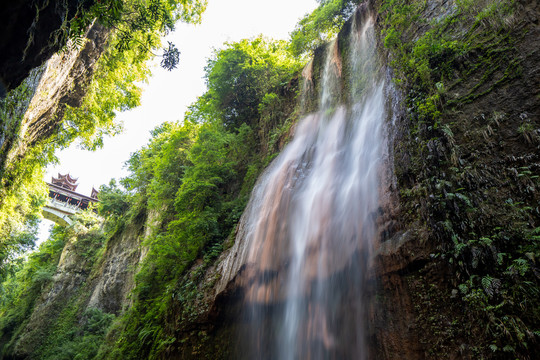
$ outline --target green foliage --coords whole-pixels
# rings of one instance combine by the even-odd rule
[[[48,240],[41,244],[39,250],[29,254],[27,259],[21,259],[15,272],[2,282],[0,287],[3,291],[0,303],[0,356],[11,357],[17,343],[24,353],[29,346],[32,358],[47,359],[90,359],[94,358],[109,327],[114,319],[114,316],[86,306],[89,294],[85,288],[86,283],[78,284],[76,279],[67,286],[57,287],[51,292],[52,284],[58,285],[59,280],[54,278],[63,252],[64,276],[74,265],[78,270],[77,276],[85,278],[95,266],[99,266],[103,248],[107,239],[101,228],[102,221],[92,210],[76,214],[70,227],[64,228],[58,226],[54,227]],[[45,293],[49,295],[50,304],[43,303]],[[31,318],[33,326],[27,326]],[[20,344],[21,338],[25,344]]]
[[[493,63],[493,53],[500,53],[501,44],[495,44],[497,49],[491,49],[488,45],[493,32],[511,27],[514,5],[512,0],[500,0],[495,2],[483,1],[458,1],[456,10],[431,24],[430,29],[422,34],[414,41],[404,41],[412,34],[408,33],[411,24],[418,24],[423,20],[419,18],[427,3],[423,1],[386,0],[382,2],[381,8],[385,25],[382,33],[385,47],[391,50],[394,57],[391,64],[396,71],[396,82],[410,90],[409,103],[411,108],[415,110],[420,123],[427,123],[436,128],[440,119],[442,108],[445,102],[447,88],[455,85],[455,70],[464,64],[466,58],[480,52],[485,54],[479,63],[485,62],[485,76],[479,84],[471,90],[475,91],[496,70],[504,66],[512,69],[501,81],[515,74],[515,62],[507,62],[505,57],[499,56],[497,63]],[[460,34],[460,40],[456,40],[455,31],[456,24],[471,21],[465,34]],[[459,102],[470,101],[480,95],[471,93],[468,97],[462,98]],[[502,42],[508,43],[510,39],[501,35]],[[471,71],[476,70],[478,65],[471,65]]]
[[[115,122],[116,112],[129,110],[140,104],[141,89],[139,84],[146,81],[149,74],[146,64],[147,56],[141,59],[140,55],[131,50],[126,50],[122,52],[116,52],[110,49],[100,58],[92,81],[87,88],[87,93],[80,107],[67,107],[64,115],[64,119],[54,140],[59,147],[67,147],[77,139],[83,147],[92,150],[101,147],[104,135],[114,135],[121,131],[121,125]]]
[[[99,202],[97,206],[98,214],[106,218],[113,216],[120,216],[125,214],[129,208],[130,202],[127,194],[120,189],[117,185],[115,180],[113,178],[108,185],[102,185],[99,190]]]
[[[87,360],[96,358],[103,339],[112,323],[115,318],[113,314],[105,313],[99,309],[95,308],[86,308],[79,320],[78,312],[79,308],[75,306],[73,307],[67,307],[67,311],[64,311],[60,318],[64,323],[64,327],[55,333],[51,343],[46,346],[41,359],[48,360]]]
[[[83,1],[79,4],[76,15],[70,20],[65,22],[57,35],[57,42],[79,45],[83,42],[83,37],[89,25],[96,21],[115,30],[117,41],[114,48],[121,53],[127,50],[135,50],[139,53],[146,54],[160,45],[159,36],[167,34],[174,29],[175,23],[180,20],[189,23],[199,23],[202,14],[206,7],[206,0],[150,0],[146,1],[126,0],[99,0],[91,2],[90,6]],[[164,68],[171,70],[177,66],[179,59],[179,52],[173,44],[169,43],[168,48],[163,49],[163,59],[161,63]]]
[[[438,246],[443,249],[442,256],[452,267],[461,299],[466,306],[468,327],[481,334],[486,340],[481,344],[477,344],[477,351],[486,352],[487,346],[497,357],[504,358],[506,353],[512,353],[514,357],[520,358],[538,341],[536,332],[540,325],[539,299],[540,291],[540,284],[536,275],[537,269],[535,261],[540,254],[540,244],[536,235],[538,229],[528,229],[522,226],[521,218],[529,219],[529,211],[520,203],[516,203],[508,199],[505,212],[515,219],[499,227],[482,229],[466,219],[480,219],[473,200],[457,191],[449,191],[450,182],[445,182],[439,188],[444,195],[438,203],[446,208],[446,220],[443,227],[437,225],[438,235],[441,239],[448,238],[452,239],[451,244],[444,242]],[[457,207],[467,208],[471,215],[461,217],[455,213]],[[469,229],[468,239],[463,237],[462,229]],[[477,323],[485,324],[483,328],[475,330]],[[472,229],[482,232],[482,236],[477,235]]]
[[[1,131],[0,140],[0,282],[3,277],[5,269],[9,266],[9,262],[33,246],[33,236],[42,205],[46,202],[47,188],[42,181],[43,173],[43,167],[50,159],[51,154],[49,150],[39,146],[31,150],[26,158],[16,161],[10,158],[10,149],[19,146],[20,141],[18,137],[19,129],[24,113],[31,99],[31,92],[27,83],[23,82],[18,88],[10,92],[4,99],[0,99],[0,127]]]
[[[136,302],[124,318],[124,336],[134,340],[123,343],[120,349],[112,350],[109,356],[119,350],[121,358],[137,358],[143,353],[152,358],[171,342],[163,330],[164,317],[171,304],[172,294],[178,281],[197,258],[210,254],[208,258],[215,258],[216,250],[228,235],[238,220],[246,198],[236,198],[242,177],[237,173],[246,167],[240,161],[250,158],[247,138],[251,133],[246,125],[241,126],[238,133],[230,133],[219,123],[194,124],[187,121],[184,125],[166,124],[155,130],[153,139],[147,147],[136,153],[128,163],[133,175],[121,181],[132,189],[148,193],[150,206],[159,206],[161,218],[168,226],[156,231],[146,242],[149,251],[137,277]],[[155,193],[148,190],[155,189]]]
[[[154,54],[151,50],[160,45],[160,36],[174,29],[175,22],[181,19],[186,22],[197,23],[206,6],[206,0],[177,0],[173,1],[159,0],[141,1],[104,0],[95,2],[88,10],[81,10],[80,15],[71,21],[69,36],[82,36],[86,27],[96,19],[114,31],[107,51],[100,60],[97,69],[82,106],[76,108],[68,107],[57,141],[62,146],[67,146],[77,137],[83,146],[92,149],[102,146],[103,134],[115,135],[122,127],[114,122],[116,112],[130,109],[139,105],[141,92],[139,83],[147,81],[149,73],[146,63]],[[176,66],[179,60],[179,51],[170,43],[164,53],[162,63],[164,67],[170,70]]]
[[[225,48],[217,51],[206,67],[206,80],[209,92],[198,100],[188,117],[204,120],[204,115],[208,110],[219,116],[228,128],[237,129],[243,122],[251,126],[256,125],[259,118],[259,105],[268,92],[277,92],[280,87],[287,84],[300,69],[301,63],[290,55],[285,41],[272,41],[259,37],[252,40],[242,40],[236,43],[227,44]]]
[[[356,0],[319,0],[320,5],[311,13],[306,15],[299,22],[294,30],[291,34],[290,50],[296,56],[308,55],[312,54],[315,49],[336,36],[339,31],[347,19],[351,16],[359,2]]]
[[[80,1],[74,18],[65,21],[62,27],[55,35],[54,43],[68,43],[77,46],[84,44],[83,37],[89,26],[95,19],[112,30],[107,51],[99,59],[81,106],[76,108],[66,105],[63,120],[51,136],[45,139],[37,139],[28,150],[19,133],[23,117],[33,95],[28,84],[24,83],[0,101],[0,128],[2,132],[0,139],[0,269],[6,269],[8,260],[31,245],[27,242],[22,242],[24,229],[33,224],[46,200],[47,192],[46,186],[42,180],[45,166],[55,160],[55,150],[66,147],[78,140],[83,148],[96,149],[103,144],[103,136],[117,134],[123,128],[115,120],[116,112],[128,110],[140,104],[140,84],[150,76],[146,63],[155,54],[151,51],[159,45],[161,35],[173,29],[175,21],[199,22],[206,5],[204,0],[181,0],[177,1],[159,0],[140,1],[124,0],[101,0],[96,1]],[[169,69],[177,65],[178,53],[170,45],[164,60]],[[19,148],[25,150],[19,154]]]
[[[133,210],[135,208],[133,205],[136,201],[135,197],[131,194],[125,191],[118,186],[115,179],[112,179],[108,185],[102,185],[98,195],[99,203],[90,211],[95,211],[104,219],[103,224],[103,229],[107,236],[111,236],[123,230],[126,224],[130,221],[135,221],[134,218],[139,214],[135,214]]]
[[[175,195],[180,186],[185,167],[190,164],[187,155],[198,127],[190,122],[185,122],[183,126],[171,123],[165,123],[161,125],[152,132],[153,138],[150,144],[133,154],[126,164],[132,175],[120,181],[128,190],[136,192],[137,196],[147,196],[150,209],[160,209],[165,210],[173,205]]]
[[[199,287],[205,270],[218,256],[226,239],[232,234],[246,203],[251,188],[262,165],[260,149],[256,144],[257,136],[281,122],[280,115],[288,116],[285,107],[286,101],[278,89],[289,82],[299,68],[299,63],[290,57],[284,42],[275,42],[260,38],[226,45],[225,49],[217,51],[206,67],[208,91],[190,107],[182,124],[165,123],[152,132],[153,137],[149,144],[134,154],[126,164],[132,174],[120,182],[137,199],[130,206],[148,208],[148,213],[156,214],[158,222],[151,235],[145,242],[148,252],[137,276],[133,307],[127,311],[114,330],[116,342],[110,342],[101,350],[100,357],[112,359],[159,358],[178,341],[174,332],[163,326],[171,309],[178,306],[182,309],[179,321],[187,321],[196,317],[201,310],[195,304],[201,295]],[[202,266],[194,266],[200,258]]]
[[[49,240],[40,245],[39,250],[30,254],[27,260],[20,259],[13,267],[9,275],[0,282],[0,345],[0,355],[9,353],[17,340],[16,335],[26,326],[28,319],[32,312],[36,301],[50,282],[56,270],[57,264],[66,241],[65,229],[56,226],[52,231]]]
[[[33,248],[37,237],[39,220],[36,218],[26,220],[22,229],[18,231],[12,231],[10,235],[5,238],[0,248],[0,285],[6,278],[10,274],[16,269],[21,260],[20,256]],[[0,287],[0,293],[2,290]]]
[[[82,106],[76,108],[68,107],[62,127],[57,140],[61,146],[66,146],[76,138],[80,139],[83,146],[93,149],[102,145],[102,139],[104,134],[115,135],[122,127],[114,122],[115,112],[127,110],[139,105],[141,92],[139,83],[147,81],[149,73],[146,63],[153,54],[152,49],[160,45],[160,36],[172,30],[176,21],[180,19],[187,22],[199,22],[206,5],[205,1],[176,1],[154,0],[142,2],[136,1],[106,0],[97,2],[87,10],[81,12],[81,16],[73,20],[70,32],[76,36],[82,35],[82,30],[95,19],[114,30],[108,50],[100,60],[97,69]],[[168,70],[175,67],[179,59],[178,50],[169,43],[162,62]]]

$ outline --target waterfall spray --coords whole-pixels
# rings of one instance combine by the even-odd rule
[[[365,285],[372,246],[377,233],[376,216],[379,205],[379,170],[382,153],[382,122],[384,118],[383,84],[377,75],[372,19],[365,18],[359,26],[353,23],[350,37],[351,75],[350,92],[351,106],[347,107],[338,103],[342,73],[342,61],[335,41],[328,46],[322,81],[319,111],[306,116],[298,125],[294,138],[262,176],[253,193],[245,218],[249,244],[248,263],[254,275],[246,288],[245,301],[245,325],[240,336],[244,343],[241,351],[244,358],[276,359],[365,359],[367,355],[366,342]]]

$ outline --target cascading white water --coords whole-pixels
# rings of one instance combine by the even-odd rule
[[[360,29],[354,24],[350,35],[351,95],[353,105],[348,108],[336,103],[342,68],[336,43],[329,45],[322,83],[321,108],[317,113],[308,115],[299,123],[294,138],[261,178],[253,193],[246,219],[249,245],[248,263],[252,272],[245,299],[246,323],[241,336],[245,343],[242,347],[242,355],[247,358],[272,359],[364,359],[367,353],[365,342],[365,280],[372,246],[376,233],[376,218],[379,205],[379,172],[383,141],[381,132],[384,115],[383,83],[377,77],[372,19],[365,19]]]

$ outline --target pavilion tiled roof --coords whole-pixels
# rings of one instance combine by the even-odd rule
[[[73,178],[69,173],[64,175],[58,173],[58,177],[52,177],[52,179],[51,183],[62,187],[68,189],[75,192],[78,185],[76,182],[79,178]]]

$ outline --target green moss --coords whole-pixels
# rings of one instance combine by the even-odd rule
[[[492,4],[488,4],[484,7],[474,6],[468,1],[457,2],[457,7],[449,11],[447,15],[432,23],[429,28],[414,39],[410,39],[411,24],[419,25],[419,16],[428,4],[424,1],[405,2],[398,0],[382,1],[381,9],[384,17],[382,34],[384,46],[392,53],[391,65],[396,71],[396,82],[401,86],[408,89],[409,96],[407,100],[410,108],[420,121],[424,121],[436,127],[444,108],[453,105],[466,103],[489,93],[510,79],[519,76],[519,61],[512,56],[517,50],[511,45],[517,40],[504,32],[508,30],[504,20],[512,17],[514,12],[513,1],[500,1],[495,12]],[[481,79],[475,80],[476,84],[470,89],[469,93],[456,99],[445,99],[447,92],[460,82],[469,80],[472,74],[476,74],[480,68],[484,71]],[[484,26],[484,22],[501,24],[495,35],[492,28]],[[497,72],[503,73],[493,84],[483,88]],[[466,23],[471,17],[476,20],[471,25]]]
[[[538,124],[516,110],[516,101],[506,94],[509,86],[519,87],[524,77],[525,62],[529,55],[523,53],[523,41],[531,41],[525,24],[515,25],[521,10],[513,1],[457,1],[427,25],[418,22],[418,17],[424,16],[428,1],[380,1],[383,14],[382,37],[396,75],[396,83],[407,96],[405,100],[411,130],[395,151],[410,160],[406,165],[395,162],[406,226],[423,226],[428,236],[428,245],[437,248],[432,259],[451,273],[446,283],[432,284],[427,277],[421,280],[421,293],[436,284],[440,291],[434,295],[431,303],[419,308],[419,322],[432,333],[441,332],[429,319],[442,311],[434,303],[439,301],[449,306],[455,303],[467,310],[465,315],[454,309],[446,315],[456,313],[460,322],[468,330],[446,335],[453,344],[446,350],[438,346],[436,340],[425,339],[431,358],[444,358],[462,342],[466,349],[460,356],[466,357],[504,359],[509,357],[524,359],[537,342],[540,325],[538,293],[540,284],[530,271],[540,250],[539,242],[530,238],[540,224],[540,213],[536,210],[538,178],[534,178],[536,138],[533,133]],[[472,336],[477,339],[475,345],[465,340]]]

